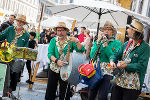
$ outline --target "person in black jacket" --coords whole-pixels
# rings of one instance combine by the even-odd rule
[[[41,44],[44,44],[44,41],[45,35],[47,31],[46,29],[43,29],[43,32],[40,33],[39,42],[37,43]]]
[[[5,27],[1,25],[4,25],[6,26],[7,24],[7,28],[9,26],[13,26],[14,22],[14,21],[16,17],[15,15],[10,15],[9,18],[9,20],[1,24],[0,29],[1,33],[3,29]]]
[[[53,31],[49,32],[51,31],[48,31],[45,36],[44,40],[44,44],[49,44],[51,39],[55,37],[55,32]]]
[[[10,15],[9,18],[9,20],[3,23],[6,23],[10,25],[11,26],[13,26],[14,22],[14,21],[16,17],[15,15]]]
[[[1,26],[0,33],[4,31],[8,26],[9,28],[9,24],[5,23],[1,24]]]
[[[28,47],[34,49],[36,45],[36,41],[33,39],[36,37],[36,33],[34,32],[33,32],[28,33],[30,34],[30,38]],[[28,71],[29,77],[29,79],[25,82],[30,83],[31,83],[30,79],[31,71],[31,61],[29,60],[27,60],[26,65]]]

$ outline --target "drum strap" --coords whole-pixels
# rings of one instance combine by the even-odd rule
[[[61,60],[62,60],[64,56],[63,55],[63,51],[64,47],[63,49],[59,51],[59,56]]]
[[[98,48],[95,54],[93,59],[91,60],[94,62],[98,54],[99,52],[100,54],[100,49],[104,42],[105,43],[107,41],[109,43],[111,40],[112,42],[114,38],[111,38],[109,39],[105,41],[102,42],[101,39],[98,43]]]
[[[98,53],[100,50],[102,44],[101,43],[98,47],[98,49],[95,54],[93,59],[91,60],[94,62],[96,58]]]

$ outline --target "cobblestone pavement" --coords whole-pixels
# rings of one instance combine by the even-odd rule
[[[45,84],[38,83],[34,83],[33,88],[31,89],[28,88],[28,84],[25,82],[28,78],[28,76],[27,71],[25,66],[23,76],[21,79],[20,86],[20,92],[19,89],[19,85],[18,83],[17,90],[13,93],[18,99],[18,90],[19,92],[19,97],[20,99],[18,100],[44,100],[46,89],[47,85]],[[71,99],[72,100],[81,100],[80,96],[77,92]],[[57,97],[56,100],[59,100]]]

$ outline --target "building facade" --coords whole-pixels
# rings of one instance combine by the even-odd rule
[[[148,0],[132,0],[131,6],[131,10],[138,13],[143,15],[144,16],[150,17],[150,1]]]
[[[1,13],[0,15],[3,15],[3,17],[7,14],[7,15],[14,14],[22,14],[26,16],[27,17],[27,21],[30,23],[34,23],[38,22],[38,18],[40,14],[41,10],[41,4],[44,4],[44,16],[51,16],[51,12],[49,8],[46,6],[55,5],[57,0],[0,0],[0,10],[1,8],[0,13]],[[4,13],[6,12],[7,10],[7,13]],[[3,10],[4,12],[2,12]]]
[[[55,0],[57,4],[64,4],[73,3],[75,1],[73,0]]]
[[[39,4],[37,18],[37,22],[38,22],[41,14],[42,6],[43,5],[44,5],[43,12],[43,19],[41,20],[44,20],[48,18],[48,17],[52,15],[52,13],[49,6],[53,6],[57,4],[56,0],[39,0]]]
[[[6,10],[12,13],[9,14],[21,14],[26,15],[27,19],[27,20],[30,24],[30,22],[35,22],[37,17],[38,10],[38,6],[39,4],[38,0],[0,0],[0,8],[4,10]]]

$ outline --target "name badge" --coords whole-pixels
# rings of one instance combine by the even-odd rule
[[[138,57],[138,54],[135,54],[132,56],[137,57]]]
[[[115,50],[115,47],[113,47],[112,50]]]

